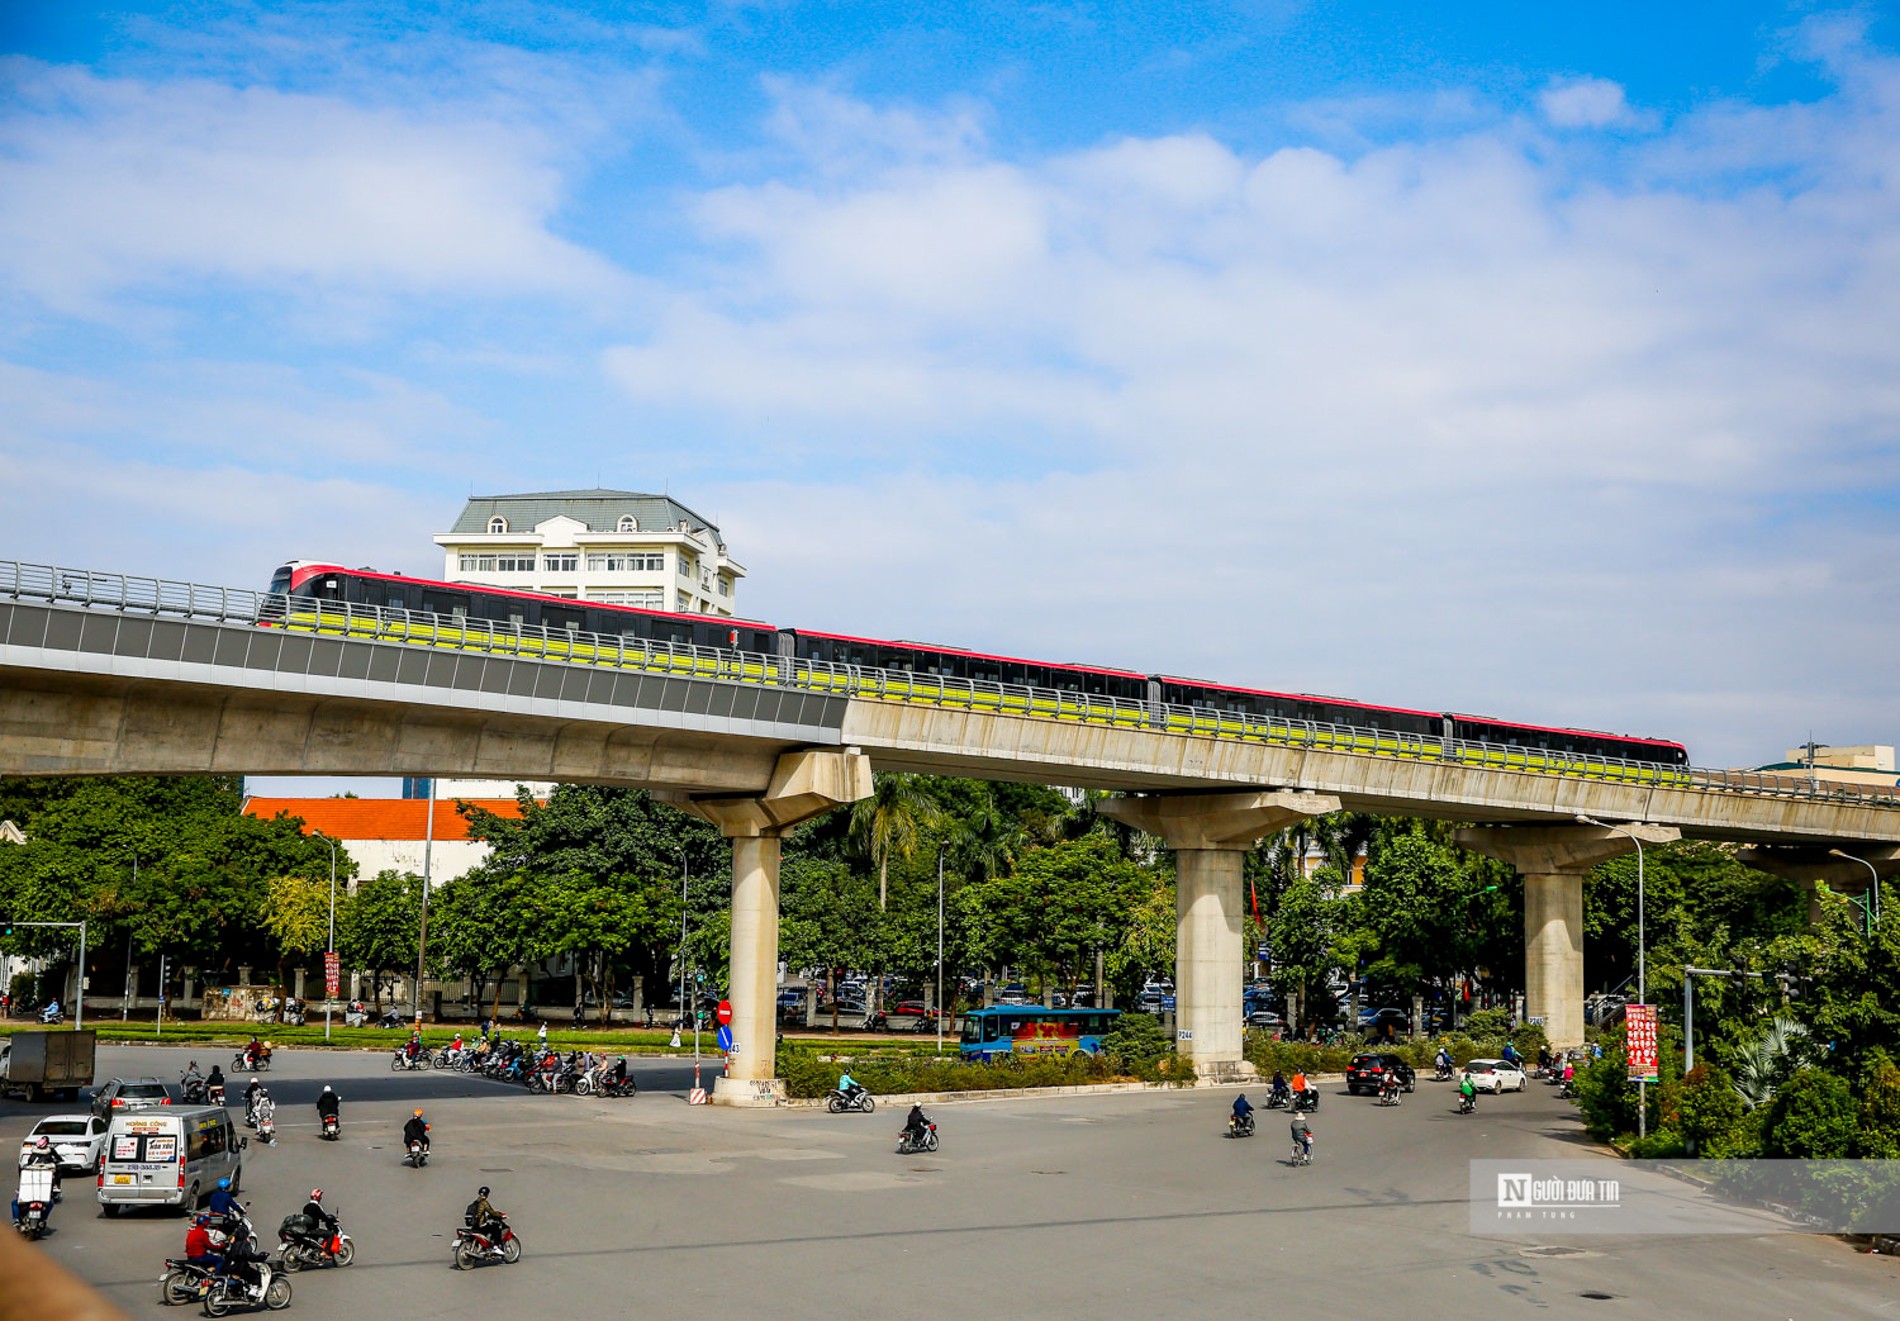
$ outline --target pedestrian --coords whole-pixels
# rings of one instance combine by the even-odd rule
[[[544,1020],[540,1025],[537,1032],[537,1040],[539,1045],[545,1047],[547,1042],[548,1034],[547,1024]]]
[[[493,1027],[493,1021],[491,1017],[484,1017],[482,1021],[480,1030],[482,1039],[485,1044],[489,1041]]]

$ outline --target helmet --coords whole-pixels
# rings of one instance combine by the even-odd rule
[[[309,1195],[309,1200],[321,1202],[323,1195],[321,1188],[314,1188]]]
[[[422,1108],[416,1108],[413,1112],[414,1117],[421,1117],[424,1113]]]
[[[37,1149],[42,1151],[50,1149],[50,1138],[46,1135],[40,1135],[35,1144]]]
[[[217,1188],[229,1191],[231,1184],[229,1177],[221,1177],[217,1182]]]
[[[210,1224],[211,1217],[205,1213],[199,1213],[194,1220],[194,1224],[199,1227],[203,1227]]]
[[[327,1084],[322,1089],[323,1093],[328,1094],[332,1092],[332,1087]]]
[[[255,1074],[250,1079],[250,1084],[258,1084],[258,1079]]]
[[[485,1198],[489,1196],[490,1190],[488,1186],[484,1185],[478,1189],[478,1196]]]

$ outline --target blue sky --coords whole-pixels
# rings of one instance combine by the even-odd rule
[[[0,27],[0,480],[11,493],[5,555],[250,585],[286,557],[332,557],[421,573],[466,494],[583,485],[668,489],[719,521],[750,574],[740,605],[761,618],[1683,738],[1704,765],[1768,761],[1802,739],[1893,742],[1900,429],[1900,34],[1886,9],[1829,5],[817,4],[5,6]]]

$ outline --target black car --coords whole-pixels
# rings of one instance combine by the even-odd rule
[[[1345,1075],[1349,1091],[1354,1096],[1363,1092],[1376,1094],[1387,1076],[1396,1075],[1403,1091],[1410,1092],[1415,1089],[1415,1073],[1412,1067],[1397,1055],[1386,1053],[1361,1053],[1352,1058]]]

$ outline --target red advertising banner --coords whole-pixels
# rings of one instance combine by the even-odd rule
[[[1626,1007],[1626,1049],[1629,1080],[1655,1081],[1659,1078],[1657,1012],[1656,1006],[1632,1004]]]
[[[325,990],[326,998],[333,999],[337,996],[339,988],[339,956],[335,951],[325,953]]]

